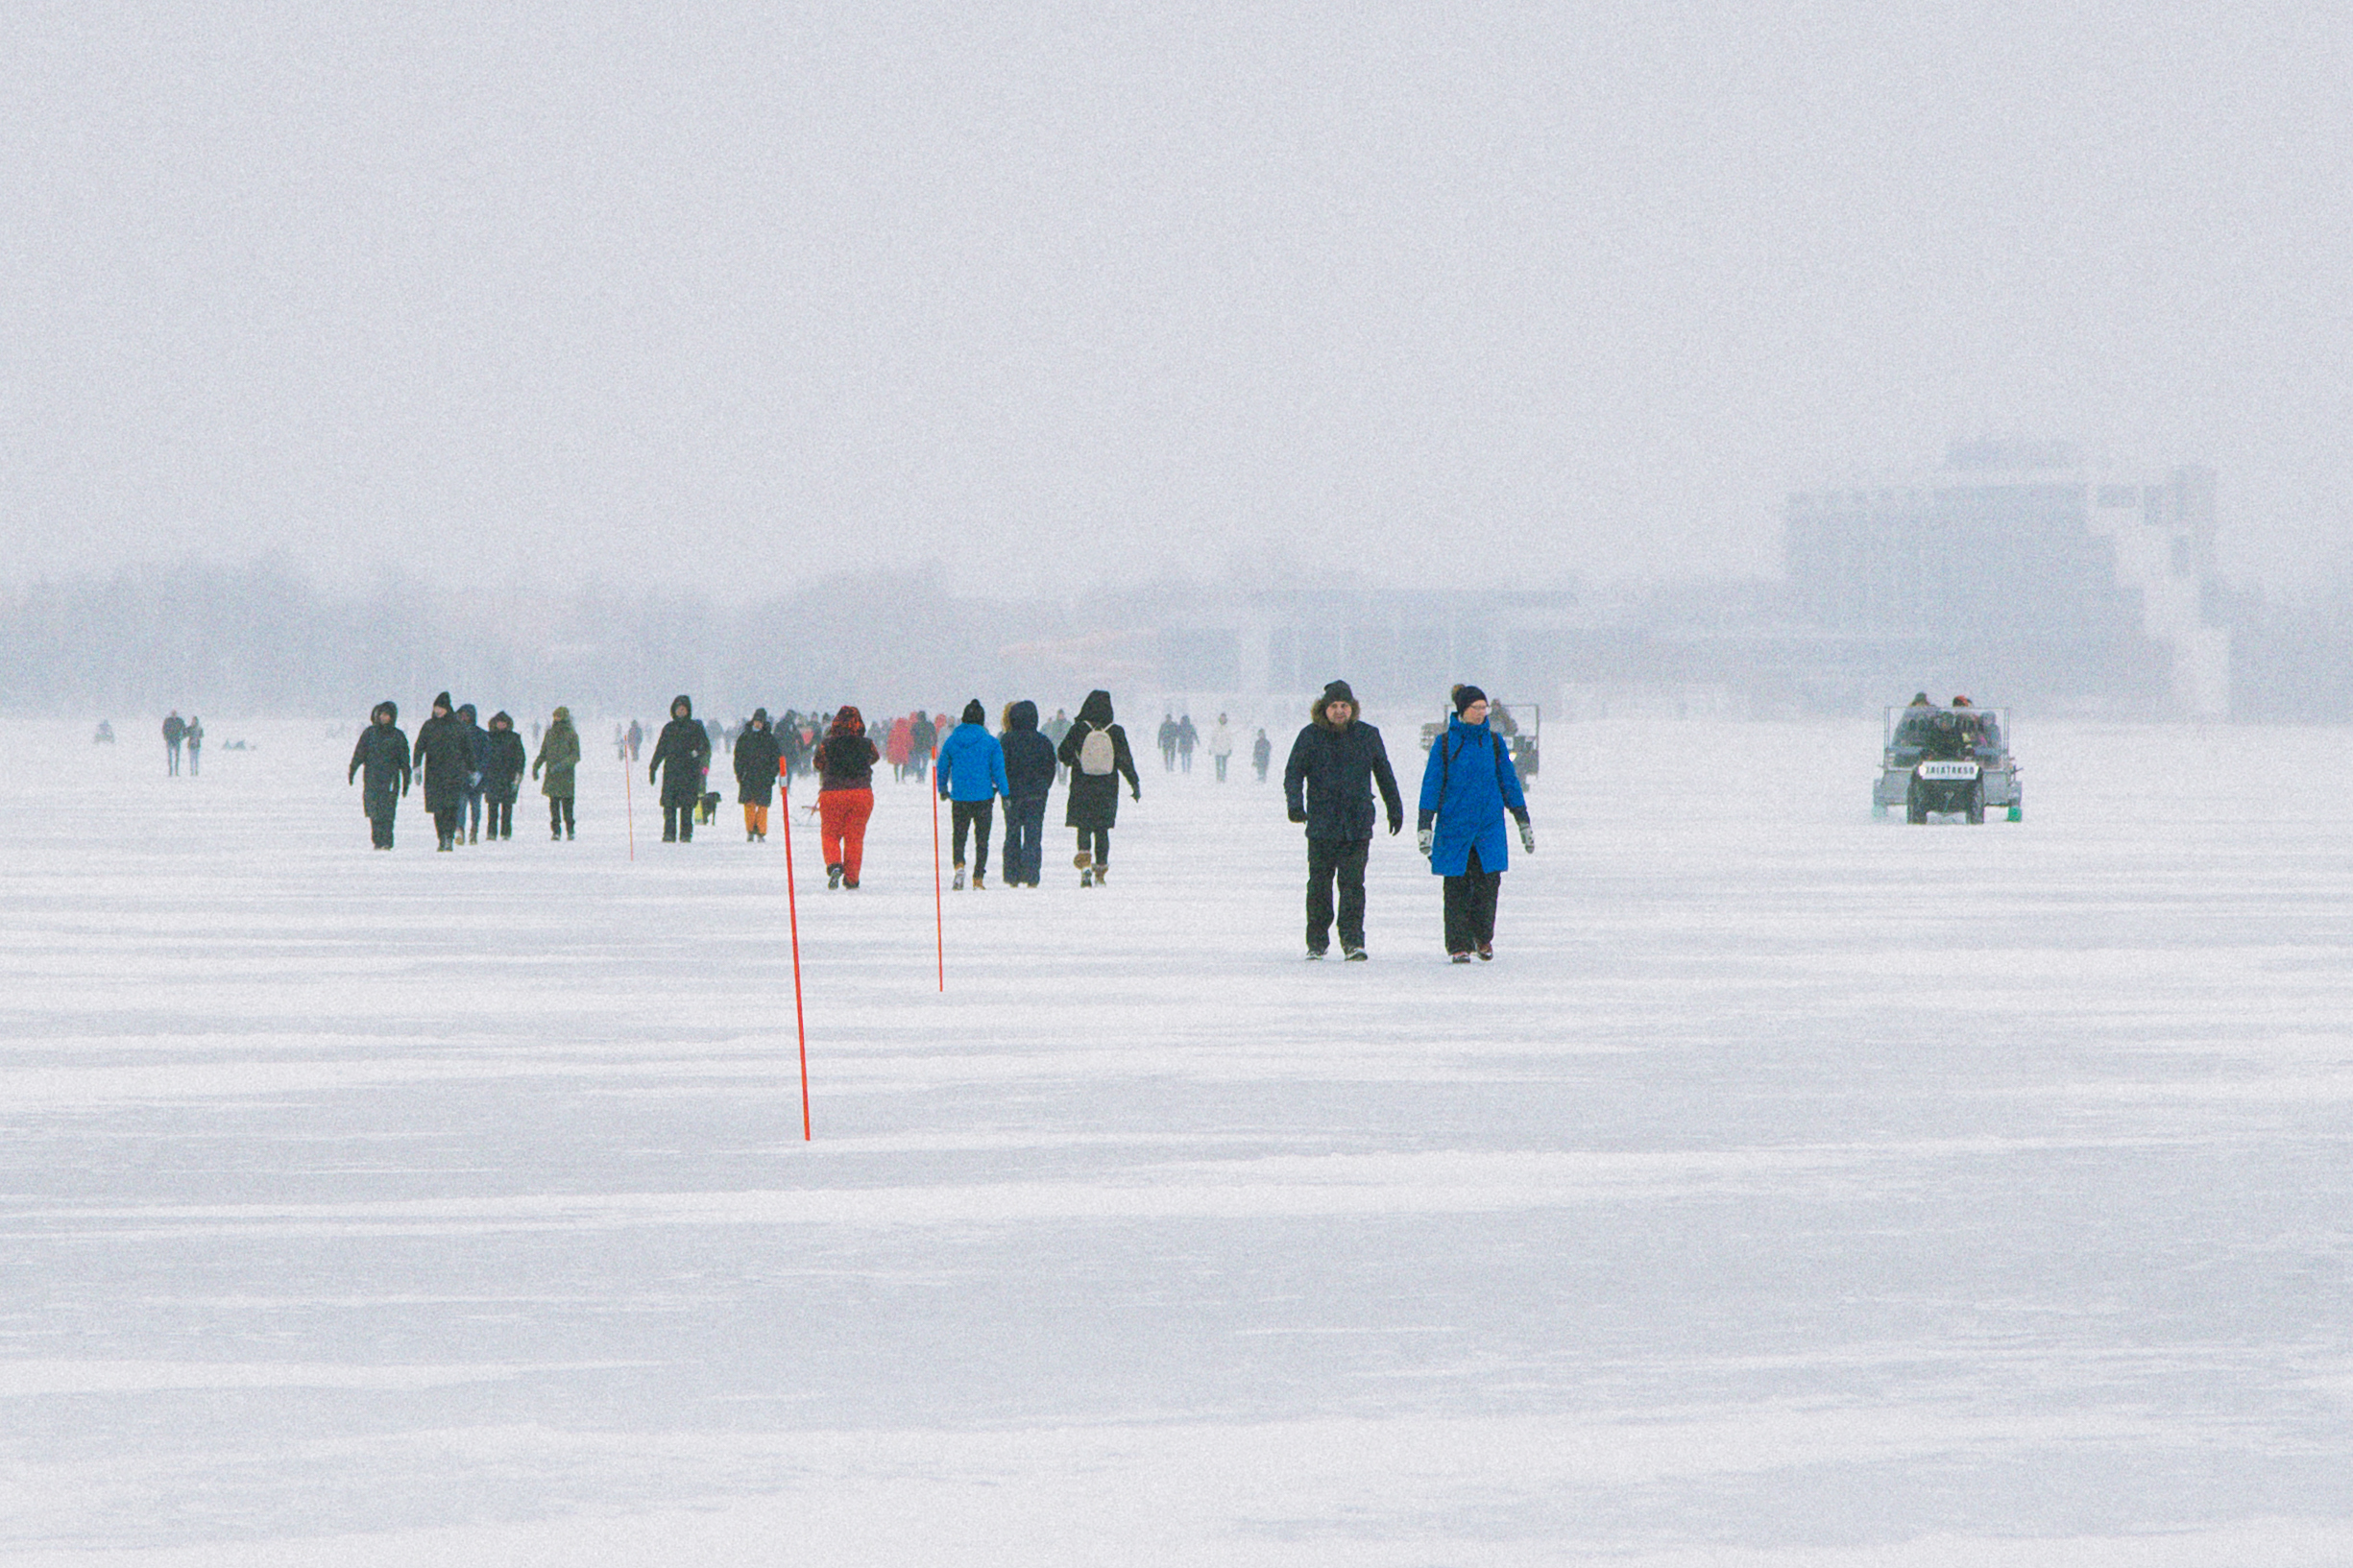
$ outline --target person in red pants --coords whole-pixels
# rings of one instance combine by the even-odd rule
[[[860,885],[865,827],[873,809],[872,769],[880,755],[855,707],[841,707],[816,750],[822,847],[831,888],[856,888]]]

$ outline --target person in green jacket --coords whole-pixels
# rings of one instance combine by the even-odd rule
[[[540,778],[545,768],[543,790],[548,801],[552,840],[568,840],[573,836],[575,776],[581,754],[580,742],[567,707],[557,707],[532,764],[532,777]]]

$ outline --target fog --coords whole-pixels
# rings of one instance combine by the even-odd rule
[[[951,595],[1063,598],[1167,575],[1251,577],[1267,553],[1397,587],[1450,576],[1509,586],[1777,576],[1784,495],[1840,474],[1934,463],[1952,441],[1992,435],[2065,438],[2127,468],[2200,463],[2223,476],[2222,570],[2248,589],[2298,592],[2316,557],[2341,565],[2349,470],[2347,14],[2331,7],[1743,7],[714,5],[656,11],[589,1],[524,8],[15,4],[1,16],[0,536],[10,583],[274,561],[331,595],[370,595],[387,576],[525,604],[608,586],[741,609],[833,579],[929,570]]]

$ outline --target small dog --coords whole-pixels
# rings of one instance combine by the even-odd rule
[[[700,797],[697,808],[697,825],[708,825],[714,823],[721,797],[717,791],[706,791]]]

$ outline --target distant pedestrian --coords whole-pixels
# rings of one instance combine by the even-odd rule
[[[167,776],[179,776],[182,742],[186,725],[174,709],[168,714],[162,725],[162,735],[167,746]]]
[[[1114,722],[1111,698],[1107,690],[1095,689],[1083,702],[1077,719],[1058,750],[1059,759],[1070,770],[1065,825],[1077,831],[1079,847],[1073,862],[1079,871],[1081,887],[1103,884],[1106,880],[1109,833],[1116,824],[1118,778],[1127,778],[1133,799],[1140,801],[1140,783],[1125,730]]]
[[[581,758],[581,743],[567,707],[556,707],[531,767],[535,778],[544,775],[543,791],[548,803],[551,839],[568,840],[574,836],[576,770]]]
[[[968,701],[959,723],[942,742],[937,756],[937,794],[952,802],[952,857],[956,889],[966,887],[965,849],[968,832],[974,843],[969,883],[973,890],[983,890],[996,797],[1009,794],[1003,746],[985,728],[985,712],[978,698]]]
[[[1040,727],[1041,734],[1057,751],[1073,723],[1065,711],[1057,708],[1054,718],[1043,723]],[[1055,782],[1059,782],[1064,771],[1057,755]]]
[[[493,716],[487,731],[481,790],[489,808],[489,830],[494,840],[512,840],[513,812],[527,763],[522,738],[515,731],[511,715],[502,711]]]
[[[919,710],[910,715],[908,764],[915,780],[920,783],[927,778],[931,761],[936,755],[946,729],[943,716],[938,723]]]
[[[858,889],[861,881],[864,832],[873,809],[872,770],[880,753],[866,734],[861,715],[854,706],[841,707],[815,751],[822,849],[831,888]]]
[[[639,760],[644,731],[639,721],[633,718],[630,722],[625,736],[628,760],[633,762]]]
[[[1164,761],[1164,772],[1175,772],[1178,730],[1173,712],[1164,713],[1164,718],[1158,728],[1156,737]]]
[[[1191,762],[1200,738],[1198,731],[1188,712],[1179,717],[1176,740],[1181,771],[1189,776]]]
[[[420,726],[414,742],[412,761],[423,775],[425,807],[434,818],[438,852],[452,851],[461,827],[460,822],[473,767],[470,746],[463,724],[454,715],[450,694],[445,690],[433,699],[429,718]]]
[[[1533,854],[1535,842],[1525,799],[1506,744],[1488,725],[1489,702],[1478,687],[1464,685],[1453,688],[1454,714],[1430,749],[1420,789],[1417,834],[1421,851],[1430,856],[1432,872],[1444,879],[1443,922],[1446,952],[1454,963],[1492,959],[1500,876],[1509,865],[1505,814],[1516,818],[1522,849]]]
[[[480,725],[476,707],[470,702],[456,709],[456,718],[465,731],[469,766],[459,843],[478,843],[484,798],[484,783],[489,752],[489,736]]]
[[[691,697],[682,693],[674,698],[669,711],[671,715],[658,738],[648,765],[649,784],[660,779],[664,824],[663,842],[691,842],[711,749],[710,737],[703,725],[693,720]]]
[[[1262,784],[1266,783],[1272,756],[1272,744],[1265,731],[1262,727],[1257,732],[1251,752],[1251,756],[1257,781]]]
[[[894,783],[904,782],[910,764],[912,744],[911,734],[912,718],[902,714],[890,723],[884,744],[884,755],[892,767]]]
[[[187,760],[187,770],[190,776],[197,776],[201,770],[201,753],[204,737],[204,731],[200,717],[190,714],[183,735]]]
[[[1226,714],[1220,713],[1208,739],[1208,748],[1215,765],[1217,782],[1222,784],[1226,782],[1228,766],[1235,747],[1234,739]]]
[[[373,849],[392,850],[397,801],[407,792],[412,776],[408,738],[397,726],[398,706],[387,699],[372,711],[370,723],[357,739],[347,774],[347,785],[364,773],[362,804],[371,828]]]
[[[1042,828],[1049,793],[1060,770],[1052,741],[1040,731],[1036,704],[1023,699],[1007,706],[1000,737],[1007,782],[1004,880],[1008,886],[1039,886],[1042,865]]]
[[[770,806],[781,769],[782,750],[764,707],[757,710],[738,736],[733,751],[732,763],[739,785],[739,803],[742,808],[748,842],[764,842]]]
[[[1392,835],[1402,830],[1402,800],[1378,729],[1359,720],[1351,688],[1343,681],[1330,682],[1310,709],[1310,723],[1299,732],[1287,762],[1284,783],[1290,821],[1306,827],[1309,871],[1305,906],[1307,957],[1325,957],[1335,915],[1333,891],[1337,885],[1337,918],[1344,957],[1354,962],[1365,960],[1365,875],[1375,820],[1372,791],[1377,786]]]

